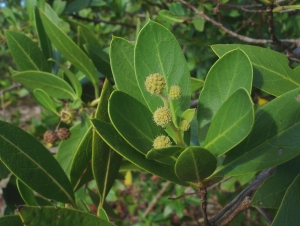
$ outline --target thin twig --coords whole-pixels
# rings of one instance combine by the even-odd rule
[[[261,208],[257,207],[255,207],[260,214],[266,219],[269,224],[273,223],[272,222],[272,217],[269,216],[269,214],[267,214],[265,210]]]
[[[208,220],[207,211],[206,212],[207,208],[207,190],[205,186],[202,188],[200,188],[200,192],[201,206],[202,213],[204,221],[204,226],[209,226],[210,224]]]
[[[273,11],[273,5],[269,5],[267,8],[268,16],[268,29],[271,36],[271,38],[274,44],[280,45],[282,44],[280,40],[278,40],[277,36],[276,38],[274,26],[273,14],[272,9]]]
[[[275,169],[276,168],[271,168],[263,171],[243,190],[240,194],[229,203],[216,215],[210,220],[211,225],[214,226],[224,226],[228,224],[230,222],[242,211],[248,208],[250,205],[251,198],[254,193],[261,185],[266,179],[274,173]]]
[[[257,13],[266,12],[266,10],[256,9],[252,10],[254,9],[248,9],[251,8],[259,8],[263,6],[262,4],[250,5],[237,5],[223,4],[219,4],[218,7],[221,8],[227,8],[236,9],[241,11]]]
[[[214,184],[207,188],[207,190],[210,190],[214,188],[227,181],[232,178],[232,176],[228,176],[230,177],[227,177],[220,181]]]
[[[168,199],[172,200],[176,200],[187,196],[194,195],[199,193],[199,191],[195,192],[187,193],[183,193],[182,195],[175,197],[169,197]]]
[[[189,8],[193,10],[194,12],[200,16],[205,20],[211,23],[215,26],[219,28],[224,31],[231,36],[240,40],[248,43],[259,44],[269,44],[273,43],[273,40],[267,39],[256,39],[241,35],[238,34],[230,30],[225,27],[220,23],[209,17],[203,12],[200,11],[195,7],[184,0],[178,0],[176,1],[180,2],[185,5]],[[300,39],[282,39],[281,42],[284,43],[292,43],[297,45],[300,44]]]
[[[120,25],[126,27],[133,28],[137,27],[135,25],[121,22],[118,22],[108,21],[96,18],[92,19],[87,18],[83,17],[79,16],[81,15],[75,14],[71,14],[72,17],[76,19],[89,22],[93,22],[95,24],[103,23],[107,24],[116,25]]]
[[[149,205],[143,214],[142,217],[145,218],[153,208],[156,204],[157,202],[161,197],[166,190],[167,188],[171,183],[170,181],[167,181],[163,186],[161,189],[154,198]]]

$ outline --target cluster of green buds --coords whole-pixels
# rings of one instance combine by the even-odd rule
[[[153,95],[159,96],[164,102],[164,106],[159,108],[155,111],[153,115],[153,119],[156,125],[160,126],[164,129],[170,123],[172,130],[176,133],[178,138],[182,136],[178,133],[181,131],[186,131],[190,128],[190,123],[186,120],[181,121],[179,128],[176,128],[172,120],[172,113],[169,106],[169,102],[173,100],[180,99],[182,91],[179,85],[172,85],[167,92],[167,96],[165,96],[164,91],[166,86],[166,82],[165,77],[158,73],[153,73],[148,76],[145,81],[145,87],[147,91]],[[154,148],[158,148],[171,146],[172,143],[169,137],[161,135],[155,139],[153,144]],[[182,145],[182,142],[176,142]]]
[[[69,107],[65,107],[61,110],[60,114],[60,118],[61,122],[63,122],[67,124],[71,124],[73,122],[75,113],[74,109],[73,109]]]

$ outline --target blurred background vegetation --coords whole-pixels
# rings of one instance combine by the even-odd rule
[[[1,0],[0,5],[0,22],[1,26],[0,37],[0,119],[14,123],[26,130],[37,138],[41,140],[43,132],[58,122],[58,117],[40,108],[27,90],[11,79],[10,70],[17,70],[8,48],[4,34],[4,30],[12,30],[24,33],[34,41],[38,42],[38,37],[35,29],[34,16],[34,7],[39,7],[47,3],[45,10],[52,8],[59,15],[56,19],[61,28],[77,43],[81,46],[86,42],[80,32],[87,33],[92,37],[88,42],[108,53],[112,36],[122,37],[134,43],[137,34],[149,18],[165,26],[172,32],[179,42],[185,55],[192,77],[203,80],[212,64],[216,61],[217,57],[209,47],[213,44],[235,43],[250,44],[229,35],[221,28],[216,26],[195,13],[185,5],[177,1],[151,0],[35,0]],[[119,225],[198,225],[201,221],[200,200],[197,194],[170,201],[167,197],[175,197],[187,192],[186,188],[171,184],[151,175],[124,169],[120,179],[109,194],[108,199],[115,214],[119,215]],[[253,0],[207,0],[195,1],[187,1],[210,18],[237,34],[256,39],[271,39],[268,21],[267,6],[263,1]],[[209,207],[208,212],[210,216],[215,214],[244,188],[256,176],[252,174],[230,180],[209,191]],[[274,35],[279,39],[298,39],[300,27],[300,14],[298,10],[282,10],[273,14]],[[9,182],[3,190],[3,195],[7,206],[2,214],[9,214],[14,211],[15,206],[23,203],[18,194],[15,183],[15,179],[11,177]],[[254,209],[249,209],[229,225],[266,225],[264,218]],[[280,51],[292,58],[298,42],[291,42],[286,46],[271,44],[264,44],[260,46]],[[92,207],[97,201],[97,194],[93,192],[94,185],[92,181],[82,192],[86,193],[87,201]],[[287,5],[295,5],[297,1],[276,1],[274,6]],[[0,178],[7,178],[8,171],[3,168],[0,172]]]

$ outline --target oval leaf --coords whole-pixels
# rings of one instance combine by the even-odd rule
[[[215,171],[217,164],[217,160],[214,155],[205,149],[204,148],[195,146],[196,147],[189,147],[184,150],[179,156],[176,162],[175,169],[176,175],[182,180],[200,184],[198,185],[203,186],[203,180],[209,176]]]
[[[51,199],[67,203],[74,204],[74,195],[70,184],[66,175],[59,164],[46,148],[39,142],[23,130],[6,122],[0,121],[0,139],[1,143],[0,150],[0,156],[1,160],[12,173],[20,180],[29,187],[45,197]]]
[[[36,199],[35,201],[35,196],[32,190],[23,183],[18,179],[17,178],[16,182],[19,192],[22,198],[27,205],[29,205],[36,206],[37,204]]]
[[[208,73],[202,90],[198,102],[197,114],[198,126],[198,132],[200,145],[204,141],[208,131],[210,123],[220,107],[234,92],[240,88],[245,88],[249,94],[251,92],[252,82],[252,67],[249,59],[243,51],[236,49],[226,54],[219,59],[212,67]]]
[[[146,156],[147,159],[154,159],[152,160],[158,159],[165,158],[169,156],[173,156],[177,154],[179,151],[183,150],[183,147],[177,146],[169,146],[171,147],[158,148],[154,148],[149,151]]]
[[[77,97],[72,88],[67,82],[60,78],[50,73],[43,72],[37,71],[25,71],[23,72],[17,73],[13,75],[13,78],[17,81],[21,83],[29,89],[32,90],[37,89],[41,89],[50,96],[52,97],[64,99],[76,99]]]
[[[243,140],[250,132],[254,122],[254,113],[253,106],[251,98],[245,89],[239,89],[231,95],[222,105],[217,112],[213,119],[208,131],[205,141],[202,146],[209,150],[213,154],[217,156],[221,156],[231,149]]]
[[[34,91],[34,95],[37,100],[39,103],[40,104],[47,109],[54,113],[54,114],[59,115],[56,109],[52,99],[50,98],[48,94],[41,89],[35,89]]]

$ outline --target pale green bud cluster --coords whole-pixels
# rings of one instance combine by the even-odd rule
[[[154,141],[153,143],[153,147],[155,148],[159,148],[168,147],[172,145],[172,143],[169,137],[164,135],[159,135],[161,136],[157,136]]]
[[[166,126],[172,119],[172,115],[170,109],[165,107],[161,107],[159,108],[154,112],[153,117],[154,122],[159,126],[163,127],[167,127]]]
[[[180,130],[185,131],[187,131],[190,127],[190,122],[187,120],[183,120],[181,121],[179,126]]]
[[[171,100],[178,99],[181,97],[181,88],[178,86],[171,86],[169,90],[168,95]]]
[[[72,108],[68,107],[66,107],[62,109],[60,113],[60,115],[61,121],[67,124],[71,124],[74,119],[75,112]]]
[[[165,87],[166,83],[164,77],[158,73],[153,73],[155,74],[150,74],[146,79],[145,83],[146,90],[152,94],[156,94],[157,95],[161,93]]]

